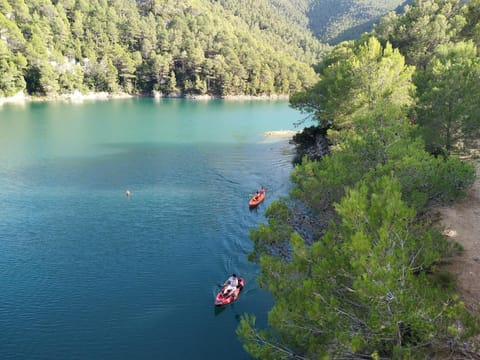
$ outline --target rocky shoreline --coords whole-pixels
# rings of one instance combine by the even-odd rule
[[[79,102],[93,100],[104,100],[130,98],[146,96],[144,95],[133,95],[125,93],[92,92],[86,93],[82,93],[79,91],[75,91],[68,94],[62,94],[50,96],[31,96],[22,92],[21,92],[9,97],[0,97],[0,106],[4,104],[22,104],[35,101],[39,102],[50,101],[62,101]],[[166,94],[162,94],[158,92],[154,92],[150,97],[157,99],[170,98],[179,98],[202,101],[218,99],[237,101],[254,100],[289,100],[289,95],[264,95],[260,96],[242,95],[233,95],[221,96],[185,94],[176,93]]]
[[[204,95],[198,94],[188,94],[176,93],[164,94],[155,90],[152,95],[155,99],[168,98],[182,98],[194,100],[211,100],[215,99],[232,100],[289,100],[289,95],[285,94],[259,95],[261,96],[243,95],[235,95],[217,96],[205,94]]]
[[[323,156],[327,155],[330,151],[328,142],[326,138],[326,129],[322,129],[314,126],[310,126],[312,127],[305,128],[300,132],[294,135],[290,141],[290,143],[295,145],[296,149],[296,156],[293,163],[300,163],[303,157],[306,156],[311,160],[320,160]]]
[[[63,94],[52,96],[34,96],[28,95],[23,92],[19,92],[13,96],[7,97],[0,97],[0,106],[4,104],[24,104],[28,102],[41,102],[60,101],[81,102],[87,100],[104,100],[126,98],[131,98],[135,96],[124,93],[119,93],[113,94],[105,92],[101,92],[95,93],[91,92],[85,94],[78,91],[74,92],[69,94]]]

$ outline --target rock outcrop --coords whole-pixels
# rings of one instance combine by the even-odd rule
[[[326,129],[323,129],[313,126],[305,129],[301,132],[293,136],[292,140],[289,142],[296,146],[296,155],[294,161],[296,163],[300,163],[303,157],[306,156],[312,160],[319,160],[324,156],[329,153],[329,146],[328,142],[326,138]]]

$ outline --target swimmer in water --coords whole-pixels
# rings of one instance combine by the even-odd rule
[[[126,190],[125,193],[126,197],[130,197],[131,193],[129,190]]]

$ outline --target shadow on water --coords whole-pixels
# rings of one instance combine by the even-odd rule
[[[236,322],[240,323],[242,315],[242,313],[237,312],[235,309],[235,304],[233,303],[230,304],[222,306],[214,306],[214,314],[215,316],[219,316],[222,313],[229,307],[231,308],[231,310],[234,314],[234,318],[236,321]]]
[[[250,213],[251,212],[253,212],[258,213],[259,211],[259,205],[255,206],[249,206]]]
[[[215,306],[214,304],[214,315],[217,316],[219,315],[226,310],[226,306]]]

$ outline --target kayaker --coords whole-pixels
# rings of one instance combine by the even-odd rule
[[[230,295],[237,287],[238,285],[238,279],[235,273],[234,273],[225,281],[224,286],[224,288],[223,295],[226,296]]]

